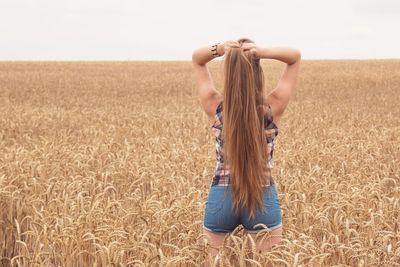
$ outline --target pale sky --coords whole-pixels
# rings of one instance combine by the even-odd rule
[[[191,60],[191,54],[196,48],[242,37],[252,38],[257,45],[265,47],[283,46],[296,48],[302,51],[302,59],[359,59],[382,58],[400,58],[400,38],[398,32],[400,25],[400,0],[276,0],[204,0],[200,1],[180,0],[149,0],[143,1],[125,0],[0,0],[0,60]]]

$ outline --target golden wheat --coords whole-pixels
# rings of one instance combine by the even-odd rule
[[[197,266],[207,261],[206,250],[210,244],[201,242],[203,211],[215,164],[214,139],[205,114],[200,107],[190,62],[2,62],[0,68],[0,266]],[[254,241],[245,235],[241,226],[225,240],[219,260],[226,266],[264,266],[269,260],[278,266],[400,266],[400,133],[400,60],[303,61],[296,91],[281,121],[273,170],[283,214],[283,241],[264,255],[256,251]],[[284,65],[275,61],[263,61],[268,91],[276,84]],[[209,64],[217,89],[222,89],[222,62],[214,61]]]

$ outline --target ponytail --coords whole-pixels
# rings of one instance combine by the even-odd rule
[[[267,181],[267,168],[266,164],[267,156],[267,149],[264,134],[264,114],[263,97],[264,77],[259,59],[254,58],[252,54],[248,51],[244,51],[240,48],[232,48],[225,54],[224,69],[225,74],[223,96],[224,101],[223,118],[224,160],[224,168],[229,166],[233,195],[233,206],[234,212],[238,215],[241,207],[245,207],[249,212],[250,218],[254,218],[258,209],[264,209],[263,204],[264,186]],[[250,40],[248,39],[240,39],[239,44]]]

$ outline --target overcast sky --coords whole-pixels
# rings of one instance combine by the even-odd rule
[[[242,37],[252,38],[259,46],[284,46],[297,48],[301,51],[303,59],[358,59],[381,58],[400,58],[400,0],[274,0],[204,0],[200,1],[180,0],[148,0],[144,1],[128,0],[0,0],[0,60],[190,60],[193,50],[199,47]]]

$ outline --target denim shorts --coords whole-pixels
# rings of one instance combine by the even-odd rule
[[[258,224],[263,224],[272,230],[282,226],[282,213],[278,196],[276,190],[275,182],[270,185],[272,186],[266,187],[263,200],[267,211],[258,210],[254,219],[250,220],[248,212],[245,208],[241,208],[239,216],[236,216],[233,211],[232,204],[232,186],[219,186],[215,185],[210,187],[207,201],[205,207],[203,228],[210,231],[222,233],[227,233],[231,232],[240,224],[242,224],[247,233],[255,233],[266,228],[259,226],[256,228],[253,227]]]

